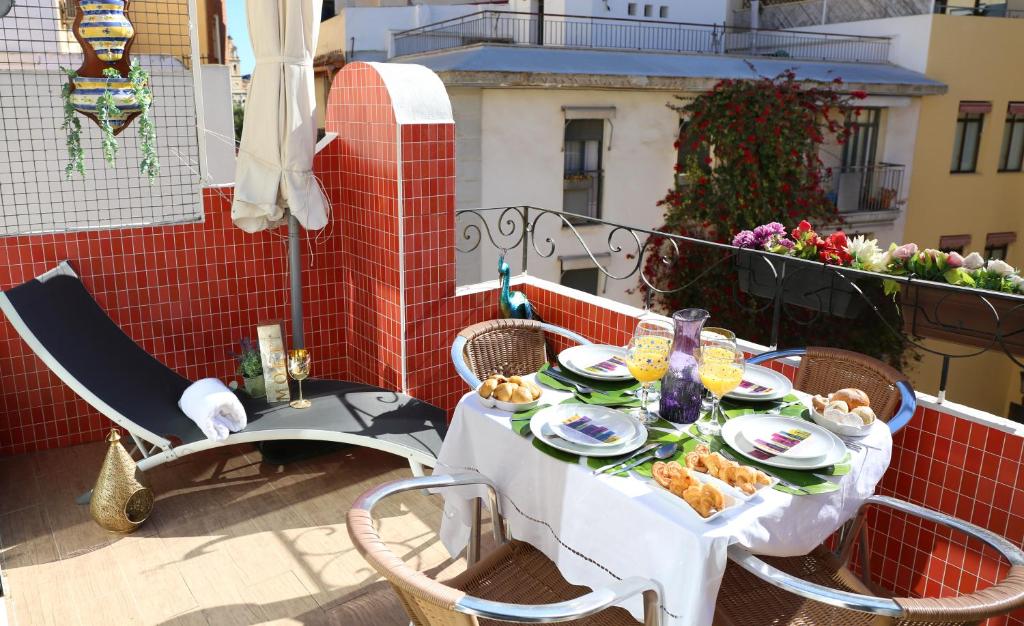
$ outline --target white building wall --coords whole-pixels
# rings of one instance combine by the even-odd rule
[[[565,121],[562,106],[615,107],[615,118],[606,123],[603,161],[604,179],[601,217],[607,221],[654,229],[662,224],[663,210],[656,204],[673,185],[674,141],[678,126],[678,114],[665,106],[673,97],[666,92],[626,91],[506,89],[482,90],[480,137],[481,206],[527,205],[561,210],[563,193],[563,145]],[[570,228],[564,228],[556,217],[546,217],[537,222],[538,245],[544,253],[543,238],[551,235],[556,250],[548,259],[531,249],[528,273],[556,282],[560,281],[560,258],[586,254]],[[458,283],[465,284],[496,277],[496,268],[490,266],[498,250],[485,244],[476,255],[460,255]],[[626,293],[638,284],[637,275],[625,280],[600,280],[599,294],[624,302],[640,303],[639,295]],[[624,249],[605,260],[611,274],[628,274],[637,261],[625,255],[637,249],[628,234],[613,241]],[[608,228],[597,226],[581,226],[577,231],[595,254],[608,253]],[[476,155],[461,143],[457,146],[457,176],[473,171]],[[460,119],[472,120],[472,100],[459,93],[453,99],[457,129]],[[514,273],[521,271],[521,248],[508,255]],[[459,221],[459,229],[472,222],[465,219]],[[468,208],[460,198],[459,208]]]

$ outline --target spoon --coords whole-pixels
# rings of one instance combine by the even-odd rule
[[[678,444],[674,443],[666,443],[655,449],[652,454],[646,455],[624,467],[608,475],[614,476],[622,474],[637,466],[654,459],[663,460],[673,457],[678,452]]]

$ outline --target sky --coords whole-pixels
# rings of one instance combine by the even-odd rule
[[[243,75],[252,73],[254,63],[254,56],[251,47],[245,9],[245,0],[226,0],[227,23],[228,33],[233,39],[237,47],[240,60],[240,70]]]

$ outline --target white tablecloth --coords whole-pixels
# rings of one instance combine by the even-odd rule
[[[484,407],[472,391],[459,402],[439,456],[435,473],[479,472],[498,485],[502,509],[514,538],[530,543],[552,559],[569,582],[594,588],[606,586],[616,578],[636,576],[652,579],[661,587],[664,626],[710,625],[730,543],[738,542],[759,554],[788,556],[808,553],[855,514],[862,502],[871,495],[890,461],[892,442],[888,427],[879,421],[861,441],[865,448],[852,454],[853,471],[843,477],[832,477],[842,488],[829,494],[794,496],[772,489],[762,490],[757,497],[705,524],[682,509],[690,505],[665,491],[639,479],[592,475],[588,467],[558,460],[534,448],[530,439],[511,432],[509,413]],[[452,555],[460,553],[469,541],[472,497],[484,497],[485,491],[474,486],[441,490],[446,502],[440,537]],[[558,403],[570,395],[545,388],[544,403]],[[623,604],[638,620],[642,619],[642,601],[637,598]]]

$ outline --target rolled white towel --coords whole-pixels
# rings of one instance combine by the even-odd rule
[[[222,441],[228,437],[231,432],[237,432],[245,428],[248,420],[243,406],[235,394],[217,378],[206,378],[191,384],[182,395],[178,403],[182,411],[195,423],[210,440]]]

